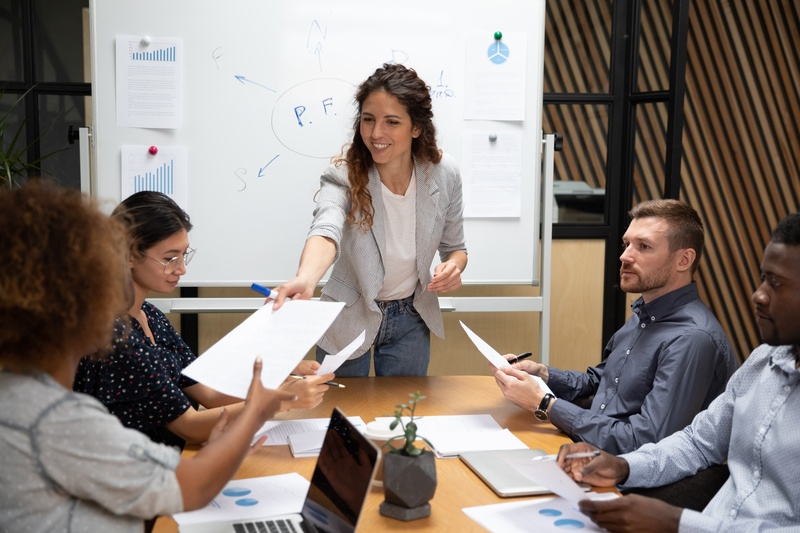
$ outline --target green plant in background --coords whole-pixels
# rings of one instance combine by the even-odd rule
[[[403,434],[390,438],[385,444],[390,448],[391,453],[414,457],[422,454],[425,449],[414,446],[414,442],[419,438],[426,442],[424,437],[417,435],[417,424],[414,422],[417,403],[425,398],[419,391],[409,394],[410,399],[408,404],[397,404],[394,414],[395,418],[389,426],[390,430],[394,430],[399,425],[403,430]],[[404,438],[404,444],[400,447],[393,446],[390,442]],[[408,422],[404,422],[403,417],[407,410],[409,414],[409,418]]]
[[[5,188],[9,189],[19,187],[32,170],[37,174],[41,172],[40,164],[42,160],[56,153],[60,150],[44,155],[33,161],[27,161],[27,152],[36,144],[38,138],[27,145],[24,140],[25,120],[20,120],[15,129],[12,127],[14,112],[30,91],[30,89],[18,97],[4,113],[0,114],[0,189]],[[0,90],[0,101],[5,94],[5,90]]]

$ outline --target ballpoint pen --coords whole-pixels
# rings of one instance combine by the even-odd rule
[[[340,388],[345,388],[345,385],[336,382],[330,381],[323,383],[327,385]],[[294,374],[290,374],[289,378],[290,377],[291,377],[295,379],[304,379],[308,376],[303,376]]]
[[[568,454],[564,457],[567,459],[586,458],[592,458],[600,456],[600,451],[591,451],[589,452],[577,452]]]
[[[526,352],[516,356],[508,361],[511,364],[515,363],[521,360],[529,357],[532,356],[532,352]]]

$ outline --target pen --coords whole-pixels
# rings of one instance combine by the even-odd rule
[[[586,458],[592,458],[600,456],[600,451],[592,451],[590,452],[579,452],[568,454],[564,457],[567,459]]]
[[[256,283],[252,283],[250,289],[274,300],[276,299],[278,294],[276,290],[265,287]]]
[[[340,388],[345,388],[345,385],[336,382],[330,381],[323,384],[327,385]],[[303,376],[292,374],[291,373],[289,377],[291,377],[295,379],[305,379],[306,376]]]
[[[532,356],[532,352],[527,352],[520,354],[509,360],[509,363],[512,364],[529,357]]]

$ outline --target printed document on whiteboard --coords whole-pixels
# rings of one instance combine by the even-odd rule
[[[183,55],[182,40],[178,38],[155,38],[126,35],[116,35],[116,95],[117,127],[155,128],[174,129],[181,127],[181,89]]]

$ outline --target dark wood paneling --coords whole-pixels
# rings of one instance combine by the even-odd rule
[[[742,359],[760,342],[749,299],[758,279],[760,258],[772,228],[783,216],[800,209],[800,3],[791,0],[706,1],[691,1],[681,175],[683,199],[698,210],[706,226],[706,251],[697,276],[701,294],[724,326]],[[610,37],[610,9],[606,2],[550,1],[547,6],[545,92],[590,92],[608,78],[605,45]],[[644,103],[637,105],[637,122],[634,202],[663,195],[666,104]],[[575,145],[575,157],[563,164],[559,179],[584,179],[594,186],[603,187],[605,159],[593,156],[605,145],[605,129],[574,123],[582,119],[569,105],[552,105],[545,110],[545,122],[565,134],[565,142]],[[662,91],[658,84],[667,78],[672,0],[649,0],[643,23],[639,54],[641,63],[637,88]],[[581,53],[592,42],[598,55],[570,52],[576,30],[588,33],[580,38]]]

